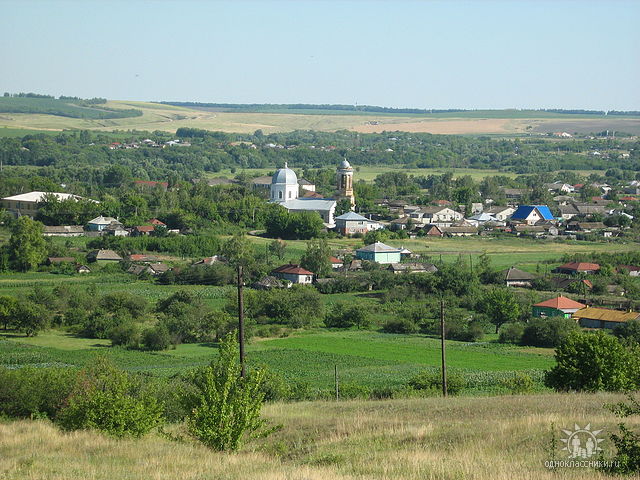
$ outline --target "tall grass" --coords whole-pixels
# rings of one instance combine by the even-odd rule
[[[285,479],[334,480],[375,479],[386,480],[451,479],[504,480],[520,479],[613,478],[586,468],[550,472],[544,466],[545,461],[566,456],[566,452],[549,450],[552,424],[561,439],[560,429],[589,423],[605,430],[605,435],[615,429],[616,418],[601,405],[621,399],[615,395],[552,394],[548,395],[498,398],[439,398],[381,401],[315,402],[267,405],[264,410],[267,420],[284,425],[283,429],[272,436],[253,443],[237,454],[223,454],[210,451],[190,440],[174,442],[157,435],[138,440],[117,440],[91,432],[62,433],[45,421],[0,422],[0,477],[7,480],[74,479],[226,479]],[[610,441],[603,442],[605,456],[613,453]],[[638,420],[631,427],[639,428]],[[178,425],[173,433],[180,434]]]

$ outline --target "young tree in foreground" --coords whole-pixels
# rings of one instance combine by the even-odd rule
[[[222,342],[217,360],[197,373],[194,380],[199,391],[197,404],[188,419],[188,428],[191,434],[197,438],[208,447],[220,451],[237,451],[248,437],[267,436],[274,429],[263,429],[265,421],[259,418],[265,393],[261,389],[266,373],[262,368],[254,370],[246,377],[240,377],[241,367],[238,361],[238,350],[233,333],[229,333]]]

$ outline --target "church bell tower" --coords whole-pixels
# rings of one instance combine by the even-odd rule
[[[355,207],[355,198],[353,190],[353,175],[354,171],[353,168],[345,158],[341,163],[337,170],[336,178],[337,180],[337,189],[336,200],[349,199],[352,211]]]

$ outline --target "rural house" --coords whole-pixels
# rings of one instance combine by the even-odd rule
[[[116,218],[110,217],[105,217],[101,215],[87,222],[87,229],[90,231],[103,231],[107,226],[112,225],[118,225],[123,226]]]
[[[579,273],[590,274],[595,273],[600,270],[600,266],[594,263],[580,262],[569,262],[560,266],[553,270],[554,273],[567,274],[574,275]]]
[[[498,220],[504,222],[509,219],[510,216],[515,212],[515,208],[508,206],[493,206],[488,209],[484,210],[484,212],[492,216]]]
[[[585,305],[570,299],[561,295],[561,296],[532,305],[532,316],[537,317],[547,317],[562,316],[565,318],[570,318],[572,314],[585,307]]]
[[[401,249],[389,246],[381,242],[377,242],[356,250],[356,259],[372,261],[382,264],[400,263],[401,259]]]
[[[102,249],[98,250],[95,250],[87,254],[87,260],[90,262],[118,262],[123,260],[122,257],[112,250],[106,249]]]
[[[25,193],[7,197],[1,199],[0,206],[6,210],[15,217],[26,216],[33,218],[37,215],[39,207],[38,204],[44,201],[49,196],[54,197],[60,201],[72,199],[78,201],[84,197],[66,193],[47,192],[37,191],[33,191]]]
[[[545,221],[554,220],[554,216],[546,205],[520,205],[511,216],[511,221],[520,221],[530,225],[534,225],[540,221]]]
[[[395,274],[410,273],[434,273],[438,271],[437,267],[433,264],[427,263],[393,263],[389,265],[388,270]]]
[[[65,225],[61,226],[44,226],[43,236],[50,236],[73,237],[80,236],[84,235],[84,230],[82,226],[70,225]]]
[[[640,313],[630,311],[626,312],[602,308],[588,307],[579,310],[572,315],[572,318],[576,319],[579,325],[584,328],[612,329],[621,323],[624,323],[630,320],[636,320],[640,319]]]
[[[288,264],[279,267],[272,271],[271,275],[282,280],[286,280],[294,284],[312,284],[314,273],[302,268],[297,264]]]
[[[415,212],[410,214],[410,218],[418,220],[421,224],[430,224],[445,227],[451,226],[455,222],[462,220],[464,215],[448,207],[433,206],[431,207],[425,207]]]
[[[531,287],[531,282],[536,278],[534,275],[516,268],[512,266],[508,269],[501,272],[501,279],[505,282],[506,286],[511,287]]]
[[[374,230],[382,229],[383,225],[375,221],[370,220],[363,216],[351,211],[349,211],[335,218],[336,229],[343,235],[352,235],[358,233],[364,234]]]

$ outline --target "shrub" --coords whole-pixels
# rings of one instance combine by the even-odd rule
[[[139,326],[133,322],[129,322],[110,329],[109,336],[113,346],[121,346],[132,349],[136,349],[139,348],[141,340],[141,335]]]
[[[524,323],[508,323],[503,325],[500,329],[498,341],[501,343],[508,343],[517,344],[521,343],[525,327]]]
[[[394,333],[403,334],[416,333],[419,329],[417,324],[409,319],[404,318],[397,318],[389,320],[383,325],[382,330],[387,333]]]
[[[67,401],[67,405],[60,411],[57,421],[64,430],[73,430],[90,428],[99,430],[117,437],[133,436],[138,437],[147,433],[161,423],[161,408],[156,399],[151,396],[142,394],[140,383],[127,373],[116,368],[110,361],[100,356],[92,365],[83,371],[73,391]]]
[[[253,370],[246,378],[240,377],[241,368],[238,362],[238,350],[235,333],[229,333],[220,346],[220,352],[216,361],[196,374],[194,380],[199,392],[197,405],[188,419],[188,431],[211,449],[222,451],[229,450],[234,451],[238,450],[247,436],[257,436],[269,434],[268,430],[263,430],[265,422],[260,417],[264,394],[261,390],[266,372],[262,369]]]
[[[19,417],[24,418],[45,416],[51,419],[55,418],[59,410],[70,393],[76,381],[78,371],[70,368],[42,368],[24,367],[17,369],[0,368],[0,414],[12,417]]]
[[[161,324],[155,327],[148,329],[142,334],[142,346],[144,350],[153,351],[158,351],[165,350],[171,345],[171,337],[167,328]]]
[[[429,370],[425,370],[414,376],[408,383],[408,385],[417,390],[433,390],[442,391],[442,375],[441,370],[435,371]],[[450,394],[455,395],[461,392],[466,383],[463,375],[456,372],[447,372],[447,392]]]
[[[339,384],[339,398],[342,399],[369,398],[371,394],[371,390],[369,387],[362,385],[350,383],[346,383],[342,384]]]
[[[612,433],[610,437],[617,451],[615,456],[609,460],[602,470],[610,473],[631,475],[640,472],[640,435],[630,430],[623,422],[618,425],[620,432],[619,434]],[[612,405],[604,405],[617,416],[623,418],[640,414],[640,403],[633,397],[629,395],[629,405],[622,402]]]
[[[548,318],[536,318],[531,320],[524,329],[521,342],[523,345],[527,345],[541,347],[557,347],[567,338],[569,334],[580,329],[574,320],[561,317],[552,317]]]
[[[530,375],[524,373],[516,372],[513,377],[502,379],[499,381],[499,385],[506,389],[512,394],[524,394],[531,393],[535,387],[535,383],[533,379]]]
[[[637,347],[625,348],[618,339],[601,331],[594,333],[574,332],[555,350],[556,365],[547,373],[545,382],[548,386],[557,390],[596,391],[622,391],[636,389],[640,384],[639,372],[640,362]]]
[[[280,375],[272,371],[265,370],[264,378],[260,390],[264,397],[264,401],[276,401],[289,399],[290,395],[290,389],[288,385]]]
[[[366,307],[359,304],[350,304],[346,302],[339,302],[334,305],[332,310],[327,314],[324,322],[327,327],[348,328],[355,326],[359,328],[367,327],[370,323],[369,316]]]

